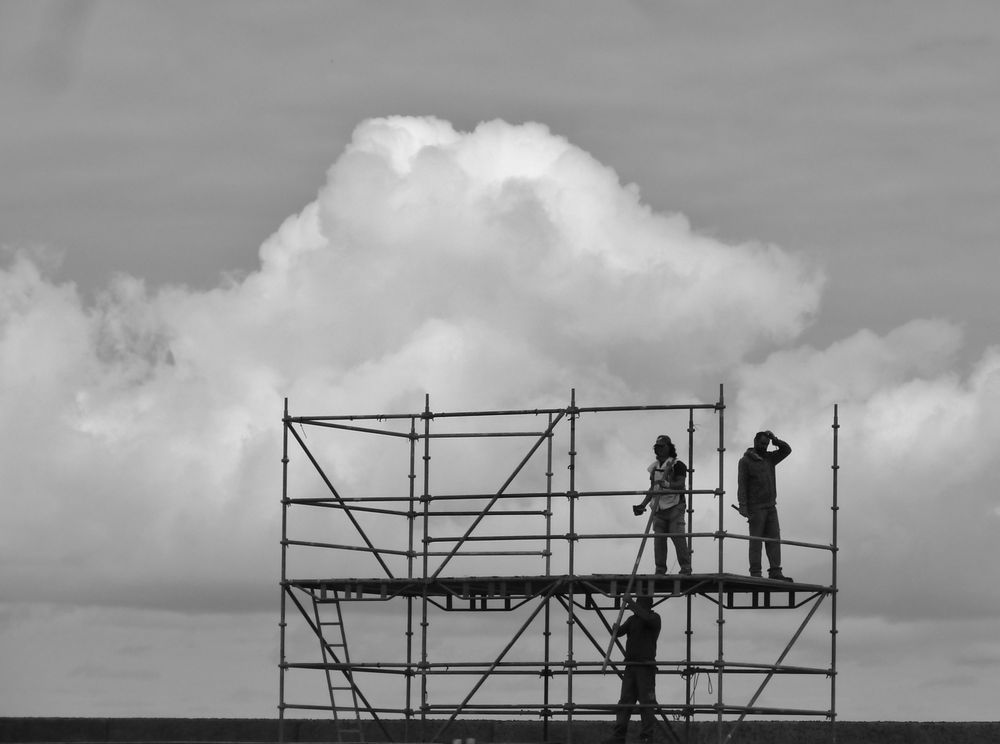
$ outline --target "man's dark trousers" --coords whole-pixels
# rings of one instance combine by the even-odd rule
[[[749,513],[749,532],[751,537],[758,537],[780,539],[780,528],[776,506],[760,508],[752,508]],[[760,575],[762,570],[761,557],[761,546],[764,545],[769,564],[769,574],[781,573],[781,545],[777,542],[771,542],[763,543],[757,540],[749,540],[749,567],[751,575]]]
[[[622,680],[621,694],[613,732],[616,740],[625,741],[630,717],[635,703],[656,704],[655,689],[656,669],[654,663],[642,662],[632,662],[627,665]],[[651,738],[654,732],[655,722],[654,708],[649,707],[640,709],[640,736]]]

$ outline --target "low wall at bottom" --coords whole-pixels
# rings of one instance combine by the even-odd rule
[[[8,718],[0,718],[0,744],[59,744],[77,742],[100,744],[192,743],[197,742],[243,744],[279,742],[279,722],[275,719],[105,718]],[[833,730],[838,744],[1000,744],[1000,722],[838,722],[834,725],[823,721],[748,721],[740,724],[730,744],[797,744],[833,742]],[[542,722],[525,721],[457,720],[436,740],[445,744],[545,743]],[[430,741],[442,722],[427,722],[424,733],[414,721],[405,729],[403,720],[384,721],[389,737],[370,721],[366,722],[366,742]],[[336,732],[330,720],[306,719],[285,719],[284,742],[337,742]],[[671,724],[680,741],[692,744],[715,744],[719,740],[715,722],[698,720],[687,729],[682,721]],[[573,744],[598,744],[610,735],[610,724],[603,721],[574,721],[571,731]],[[566,722],[556,721],[549,724],[548,742],[566,742]],[[657,738],[665,744],[671,739],[662,735]]]

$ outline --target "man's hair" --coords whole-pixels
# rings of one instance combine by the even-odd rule
[[[636,604],[646,609],[651,609],[653,605],[653,598],[650,596],[637,596],[635,600]]]
[[[765,431],[758,431],[753,438],[755,443],[759,438],[763,438],[769,441],[771,436]]]
[[[677,458],[677,451],[669,436],[665,435],[659,435],[656,440],[654,445],[663,444],[666,448],[668,457]]]

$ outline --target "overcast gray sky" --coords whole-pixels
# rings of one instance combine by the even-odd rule
[[[988,719],[1000,676],[996,561],[990,560],[1000,512],[993,464],[1000,441],[1000,356],[994,317],[1000,194],[1000,8],[989,2],[522,3],[202,2],[0,2],[0,415],[2,419],[0,557],[0,715],[272,716],[276,704],[279,403],[287,394],[302,414],[420,408],[425,390],[446,408],[562,405],[571,386],[598,403],[711,399],[721,382],[731,391],[730,467],[754,430],[767,425],[797,445],[783,485],[785,533],[813,529],[827,495],[829,417],[835,402],[845,415],[840,716],[851,719]],[[605,451],[648,453],[646,437],[618,432]]]

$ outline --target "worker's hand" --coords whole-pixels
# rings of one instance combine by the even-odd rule
[[[645,512],[645,508],[642,504],[633,505],[632,509],[635,516],[640,516]]]
[[[765,432],[771,442],[775,441],[777,439],[775,435],[771,430],[768,430]]]

